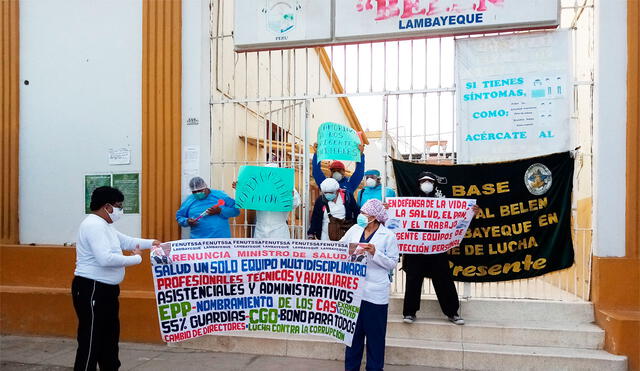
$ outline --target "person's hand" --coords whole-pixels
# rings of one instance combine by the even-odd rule
[[[306,237],[311,240],[316,240],[316,236],[312,234],[311,234]]]
[[[189,226],[193,226],[199,223],[198,222],[198,221],[192,218],[188,218],[187,221],[187,222]]]
[[[368,244],[363,244],[359,245],[362,246],[364,250],[370,254],[371,256],[375,255],[376,249],[374,244],[366,243]]]
[[[473,204],[472,209],[474,213],[474,216],[477,216],[480,211],[480,209],[478,205],[474,205]]]
[[[384,201],[383,206],[387,211],[389,208],[389,204],[386,202],[385,203]]]
[[[318,144],[316,141],[313,145],[313,150],[316,154],[317,153],[318,145]]]
[[[136,245],[136,246],[132,252],[133,255],[137,255],[141,256],[142,254],[142,250],[141,250],[139,245]]]
[[[359,150],[362,155],[364,151],[364,146],[363,144],[359,144],[358,147]]]
[[[235,182],[232,182],[232,188],[235,189],[236,189],[237,183],[237,181],[233,181]]]
[[[221,213],[221,208],[218,206],[214,206],[208,209],[207,210],[207,214],[210,215],[216,215]]]

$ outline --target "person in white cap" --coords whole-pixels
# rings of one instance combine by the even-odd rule
[[[339,182],[332,178],[327,178],[319,185],[322,193],[316,200],[314,206],[310,222],[310,226],[307,234],[309,238],[337,241],[342,237],[348,228],[355,224],[356,218],[359,213],[359,208],[352,194],[352,193],[340,188]]]

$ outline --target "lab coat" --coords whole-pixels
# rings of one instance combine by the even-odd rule
[[[367,253],[367,269],[362,299],[371,303],[381,305],[389,304],[389,293],[391,281],[389,273],[396,267],[399,257],[398,243],[394,232],[380,225],[369,243],[374,245],[376,250],[373,257]],[[352,243],[359,243],[365,229],[356,224],[349,229],[340,241]]]
[[[287,211],[283,212],[258,210],[256,213],[256,223],[254,235],[254,238],[261,239],[290,239],[289,227],[287,222],[290,212]],[[300,194],[294,189],[293,200],[293,211],[301,204]]]

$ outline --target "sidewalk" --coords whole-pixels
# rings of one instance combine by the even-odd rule
[[[229,353],[222,353],[182,349],[158,345],[134,343],[120,343],[120,359],[122,363],[121,370],[236,370],[279,371],[310,370],[308,371],[343,370],[343,362],[322,360]],[[75,355],[76,343],[74,339],[64,338],[32,337],[3,335],[0,338],[0,369],[4,371],[47,370],[64,371],[72,369]],[[414,366],[386,366],[384,370],[393,371],[447,371],[444,369]]]

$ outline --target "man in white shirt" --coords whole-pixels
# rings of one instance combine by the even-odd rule
[[[124,279],[125,267],[142,263],[141,249],[148,249],[161,243],[157,240],[133,238],[119,232],[112,226],[123,214],[124,195],[117,189],[110,187],[99,187],[92,193],[90,207],[92,211],[80,224],[76,246],[76,267],[72,284],[72,295],[74,307],[79,321],[77,338],[78,344],[74,368],[76,370],[96,370],[96,365],[100,365],[100,370],[117,370],[120,366],[118,355],[118,345],[120,328],[119,321],[119,283]],[[122,250],[133,251],[132,255],[128,256],[123,255]]]

